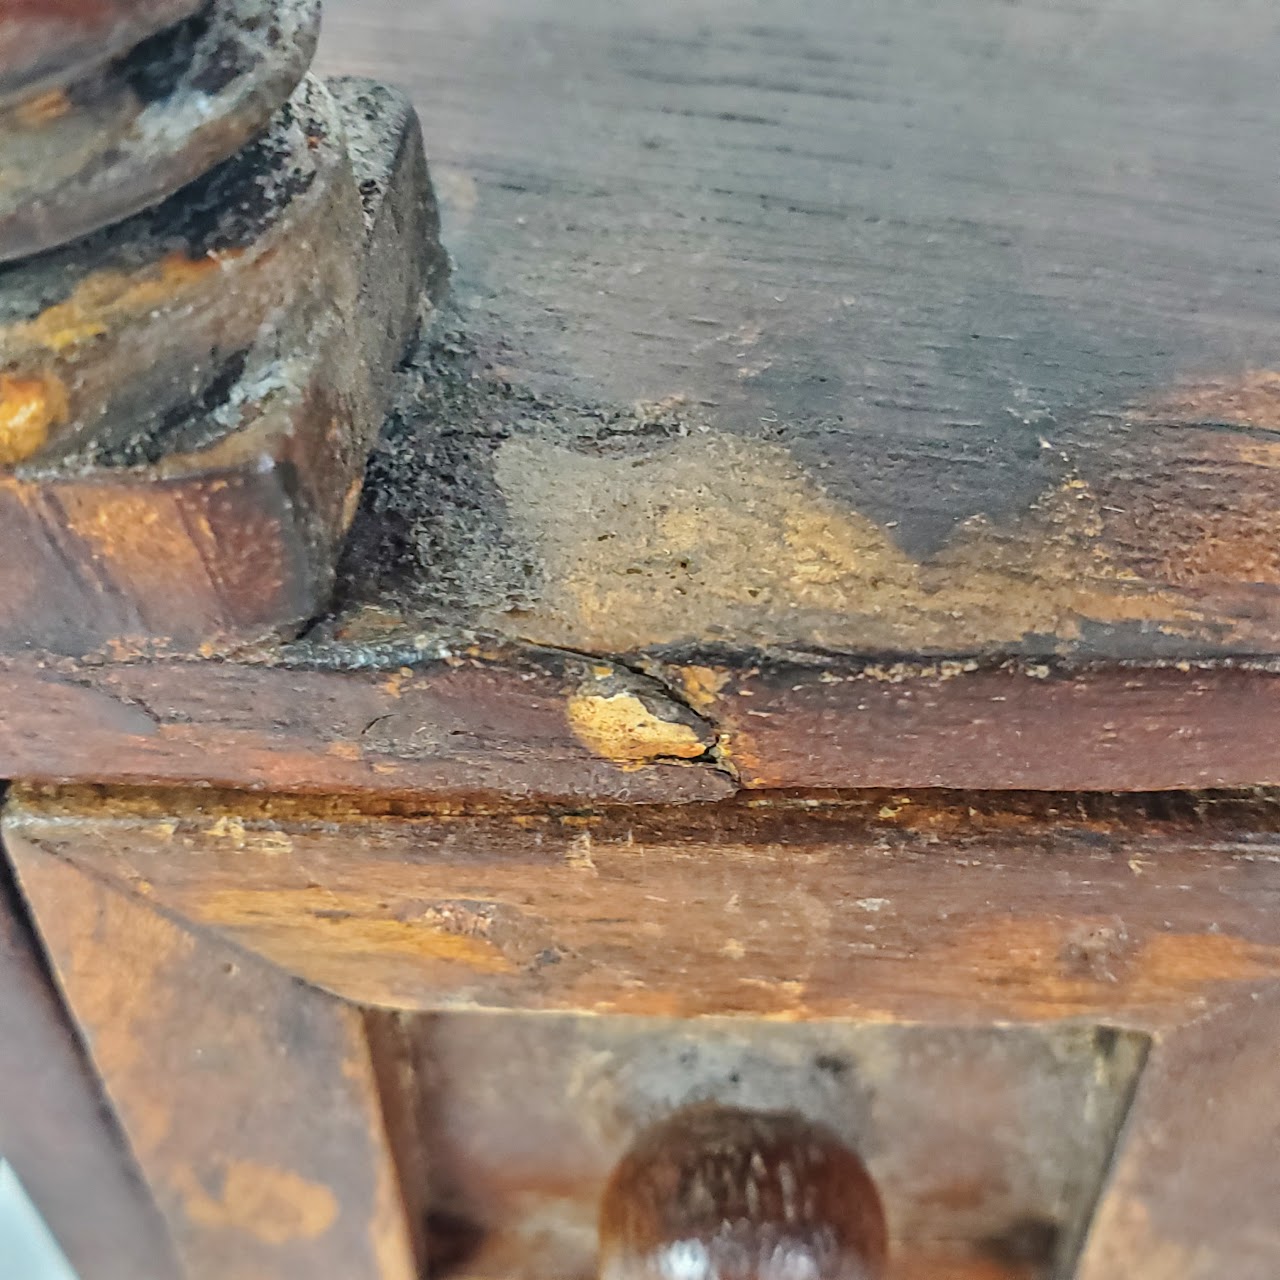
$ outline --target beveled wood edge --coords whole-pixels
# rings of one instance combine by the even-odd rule
[[[1240,985],[1229,1004],[1155,1037],[1075,1270],[1075,1280],[1223,1280],[1269,1280],[1280,1272],[1280,1224],[1274,1207],[1280,1190],[1280,1120],[1271,1102],[1280,1086],[1280,1058],[1274,1049],[1280,1021],[1280,983]]]
[[[1224,1275],[1266,1280],[1280,1268],[1280,1231],[1273,1225],[1276,1125],[1256,1105],[1272,1093],[1264,1086],[1280,1069],[1272,1049],[1280,1012],[1280,979],[1263,983],[1255,979],[1217,983],[1211,1000],[1188,996],[1185,1019],[1146,1029],[1152,1045],[1078,1259],[1062,1280],[1130,1280],[1139,1274],[1165,1280],[1203,1280]],[[193,924],[124,886],[10,834],[13,858],[46,941],[59,935],[63,949],[84,935],[65,906],[77,897],[107,894],[182,931],[198,944],[287,978],[297,991],[328,1000],[310,984],[207,926]],[[386,1093],[400,1070],[383,1011],[362,1021],[382,1107],[389,1115],[412,1107],[407,1088]],[[402,1151],[392,1151],[385,1131],[380,1139],[402,1178],[412,1173]],[[1232,1106],[1232,1124],[1220,1126],[1208,1101]],[[1245,1071],[1248,1090],[1233,1089],[1232,1071]],[[414,1195],[401,1193],[420,1212],[422,1188]],[[78,1019],[76,992],[62,983]],[[334,1008],[359,1008],[338,995]],[[396,1271],[368,1273],[378,1280]]]
[[[1241,982],[1280,980],[1280,932],[1251,899],[1266,888],[1280,838],[1280,798],[1273,794],[1151,796],[867,792],[839,800],[741,795],[716,806],[625,806],[568,812],[524,807],[484,810],[198,790],[17,786],[0,818],[10,846],[42,850],[258,955],[304,982],[361,1006],[426,1012],[445,1009],[905,1021],[948,1024],[1079,1022],[1152,1032],[1177,1026],[1219,1006]],[[669,900],[699,914],[697,930],[653,919],[652,902]]]
[[[11,1165],[74,1270],[88,1280],[179,1280],[174,1247],[113,1115],[105,1105],[97,1075],[45,960],[35,929],[0,847],[0,1084],[0,1157]]]
[[[423,1239],[406,1206],[421,1196],[404,1186],[387,1128],[392,1098],[367,1021],[358,1008],[307,985],[261,958],[65,861],[19,841],[7,850],[21,890],[37,924],[61,992],[131,1150],[180,1255],[185,1275],[216,1277],[251,1274],[264,1280],[307,1280],[334,1264],[351,1280],[418,1280]],[[207,1052],[237,1066],[205,1075],[197,1091],[174,1064],[186,1057],[188,1075]],[[324,1123],[314,1120],[315,1093],[327,1100]],[[331,1131],[345,1125],[347,1140],[337,1140]],[[193,1020],[202,1034],[193,1041]]]

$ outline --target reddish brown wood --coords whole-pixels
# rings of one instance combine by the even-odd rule
[[[10,838],[144,890],[153,901],[226,936],[325,989],[363,1004],[428,1010],[448,1006],[693,1017],[723,1014],[776,1018],[921,1019],[967,1025],[1089,1019],[1155,1029],[1179,1025],[1232,1000],[1239,984],[1280,979],[1280,821],[1274,799],[871,794],[848,802],[625,808],[583,814],[509,813],[483,817],[361,815],[349,806],[170,793],[57,792],[18,797],[6,819]]]
[[[462,1251],[450,1273],[469,1280],[596,1280],[596,1219],[611,1172],[643,1130],[687,1104],[714,1102],[760,1110],[795,1109],[865,1155],[880,1189],[893,1238],[890,1250],[890,1280],[1030,1280],[1043,1275],[1047,1259],[1069,1260],[1104,1169],[1141,1055],[1141,1037],[1076,1028],[984,1027],[965,1030],[933,1024],[786,1021],[745,1017],[706,1020],[530,1014],[499,1016],[451,1011],[402,1019],[417,1042],[429,1145],[434,1161],[434,1221],[449,1225]]]
[[[0,648],[61,653],[210,652],[297,630],[327,599],[338,549],[355,511],[366,457],[388,401],[386,376],[446,276],[416,122],[401,98],[344,80],[335,95],[308,79],[263,138],[179,197],[104,233],[10,269],[0,312],[0,531],[16,550],[0,566]]]
[[[312,1280],[321,1275],[363,1280],[412,1280],[417,1274],[360,1012],[307,989],[286,975],[153,909],[148,903],[79,871],[70,864],[19,841],[10,851],[61,985],[117,1115],[178,1247],[188,1280]]]
[[[670,723],[690,725],[707,757],[695,764],[666,765],[662,743],[639,743],[640,760],[610,760],[574,733],[568,713],[575,689],[592,687],[594,668],[633,680],[612,662],[518,646],[482,647],[391,632],[383,649],[354,642],[319,648],[304,645],[254,661],[95,663],[0,655],[0,775],[29,779],[202,784],[257,789],[415,794],[432,799],[673,800],[720,798],[735,789],[947,786],[961,788],[1130,791],[1268,785],[1280,779],[1280,749],[1268,727],[1280,710],[1280,676],[1265,665],[1047,667],[1040,664],[763,664],[741,668],[713,658],[664,667],[666,685],[634,678]]]
[[[712,1104],[679,1108],[641,1133],[612,1173],[602,1195],[599,1223],[601,1280],[661,1280],[691,1254],[707,1275],[742,1273],[744,1280],[784,1280],[799,1270],[851,1280],[881,1280],[885,1273],[887,1230],[879,1194],[860,1157],[824,1126],[815,1125],[796,1112],[769,1112]]]
[[[34,940],[22,918],[6,868],[0,864],[0,1156],[11,1164],[80,1280],[178,1280],[177,1263],[163,1225],[104,1104],[99,1085],[57,997]]]
[[[1280,780],[1280,747],[1270,727],[1280,708],[1280,675],[1269,664],[1070,665],[1027,662],[987,663],[958,660],[910,663],[762,663],[744,670],[709,663],[675,672],[721,736],[722,751],[747,788],[935,787],[1060,790],[1149,790],[1270,785]]]
[[[1149,1276],[1169,1280],[1272,1280],[1280,1263],[1280,1223],[1274,1211],[1280,1192],[1280,1122],[1271,1101],[1280,1085],[1280,1061],[1275,1050],[1280,1019],[1280,992],[1272,986],[1240,992],[1231,1007],[1159,1038],[1141,1085],[1128,1129],[1077,1274],[1079,1280],[1126,1280]]]
[[[582,1240],[606,1171],[640,1121],[701,1097],[767,1108],[794,1104],[850,1133],[883,1187],[896,1246],[893,1275],[1030,1276],[1034,1258],[1070,1265],[1150,1034],[1155,1047],[1084,1261],[1086,1280],[1117,1280],[1154,1257],[1178,1280],[1237,1273],[1262,1280],[1280,1253],[1269,1224],[1271,1130],[1252,1116],[1249,1087],[1270,1078],[1272,1009],[1279,986],[1280,819],[1271,795],[1134,797],[871,793],[837,803],[808,798],[581,814],[393,817],[335,801],[99,791],[16,795],[5,832],[82,1026],[94,1028],[94,1050],[136,1148],[166,1096],[185,1097],[200,1073],[165,1057],[189,1042],[236,1044],[241,1031],[221,1020],[220,973],[200,970],[201,1014],[174,1005],[180,977],[203,956],[228,956],[267,998],[281,971],[360,1004],[431,1014],[368,1014],[373,1070],[396,1135],[376,1140],[434,1226],[419,1246],[435,1258],[455,1224],[480,1226],[484,1244],[458,1276],[589,1276]],[[142,1034],[175,1079],[160,1089],[129,1049]],[[177,1149],[158,1137],[143,1162],[167,1178]],[[199,1153],[218,1147],[199,1127],[171,1131]],[[226,1106],[252,1108],[239,1075],[225,1086]],[[311,1150],[282,1115],[280,1151]],[[823,1075],[838,1042],[855,1067]],[[293,1043],[269,1018],[264,1043]]]
[[[715,799],[735,789],[728,775],[714,768],[661,760],[663,745],[688,754],[711,748],[715,737],[699,719],[664,695],[661,687],[606,664],[537,651],[473,658],[464,646],[457,656],[415,668],[330,669],[318,663],[289,667],[232,663],[150,663],[94,665],[0,656],[0,776],[47,780],[89,778],[125,783],[177,783],[313,793],[358,792],[391,797],[446,798],[453,804],[494,802],[504,796],[553,805],[602,800],[643,802]],[[648,744],[650,759],[614,759],[600,752],[612,745],[576,734],[570,709],[584,692],[588,708],[630,688],[649,701],[659,737]]]

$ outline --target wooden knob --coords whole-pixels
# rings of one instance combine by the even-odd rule
[[[644,1132],[614,1170],[603,1195],[600,1216],[600,1280],[876,1280],[884,1274],[886,1227],[879,1195],[862,1161],[829,1130],[792,1113],[762,1113],[708,1104],[679,1111]]]

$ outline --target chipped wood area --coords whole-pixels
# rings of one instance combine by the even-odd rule
[[[723,798],[737,790],[871,787],[1142,791],[1253,786],[1280,783],[1280,745],[1268,727],[1280,712],[1280,674],[1271,663],[1072,664],[1027,662],[860,663],[834,659],[744,661],[721,651],[632,666],[560,650],[406,633],[365,616],[352,621],[346,636],[220,661],[59,659],[0,654],[0,776],[36,781],[99,781],[140,785],[209,784],[236,789],[402,796],[465,807],[540,800],[549,803],[672,803]]]
[[[26,791],[10,804],[5,838],[73,861],[349,1000],[390,1007],[574,1010],[673,1017],[727,1014],[796,1019],[926,1020],[959,1024],[1105,1019],[1156,1030],[1214,1010],[1241,984],[1280,981],[1280,929],[1269,906],[1280,892],[1280,818],[1273,798],[1110,798],[870,795],[839,804],[738,802],[691,808],[465,817],[365,815],[343,804],[161,793]]]
[[[373,465],[376,482],[351,544],[341,605],[397,605],[411,616],[599,654],[776,647],[917,660],[923,655],[1146,658],[1275,653],[1280,642],[1280,562],[1271,533],[1279,498],[1280,316],[1271,230],[1280,184],[1264,164],[1280,93],[1273,72],[1280,33],[1253,0],[1168,9],[1140,0],[1054,4],[970,0],[941,12],[923,0],[726,5],[717,0],[600,7],[583,0],[442,0],[409,13],[334,0],[320,65],[387,74],[416,96],[457,265],[453,315],[421,355]]]
[[[299,640],[212,664],[43,665],[22,654],[0,663],[0,776],[164,783],[210,780],[227,785],[476,797],[672,801],[779,787],[916,786],[1157,789],[1280,783],[1280,752],[1266,730],[1277,698],[1276,430],[1280,427],[1280,291],[1269,288],[1277,178],[1265,165],[1277,32],[1247,0],[1157,16],[1145,0],[1048,6],[970,0],[941,16],[917,3],[764,0],[750,15],[713,0],[601,9],[584,1],[440,0],[412,11],[334,0],[320,66],[401,81],[419,105],[455,268],[452,306],[401,377],[326,615]],[[630,705],[593,703],[554,748],[545,775],[508,729],[524,722],[525,666],[553,648],[653,675],[699,719],[679,742]],[[176,567],[153,555],[127,558],[140,583],[203,634],[218,620],[195,561]],[[25,376],[4,390],[11,454],[60,429],[58,398]],[[261,502],[220,503],[237,593],[252,613],[276,571],[241,553]],[[480,635],[488,652],[470,726],[441,709],[460,679],[437,656],[471,649]],[[413,717],[368,692],[404,667],[424,694]],[[45,575],[48,615],[79,626],[83,585],[53,600],[62,560]],[[84,523],[124,541],[143,527],[125,502]],[[156,544],[191,545],[180,514],[155,497]],[[137,644],[87,644],[89,662],[137,657]],[[138,639],[148,620],[111,618],[105,631]],[[29,718],[42,699],[86,717]],[[4,597],[20,603],[33,576],[25,565]],[[367,715],[325,717],[328,699]],[[139,706],[161,707],[156,731]]]
[[[37,780],[84,778],[125,783],[181,783],[311,793],[363,793],[386,797],[431,797],[458,806],[494,804],[509,796],[531,803],[572,804],[608,799],[632,803],[716,799],[732,793],[735,784],[724,768],[687,759],[714,751],[715,733],[659,683],[619,667],[552,651],[489,651],[469,645],[423,666],[409,665],[333,668],[317,662],[293,668],[226,663],[130,663],[98,665],[0,657],[6,691],[0,747],[0,776]],[[644,741],[626,735],[635,726],[645,729]]]

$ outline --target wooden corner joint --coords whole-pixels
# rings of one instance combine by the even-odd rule
[[[1269,1253],[1276,1129],[1249,1101],[1275,1072],[1272,1029],[1280,1001],[1280,935],[1256,904],[1269,892],[1275,825],[1255,810],[1152,818],[1139,801],[1095,813],[1048,801],[1044,812],[949,803],[778,809],[733,805],[597,813],[393,816],[316,801],[18,790],[7,809],[4,840],[61,986],[123,1129],[191,1274],[251,1274],[283,1280],[320,1273],[398,1280],[466,1245],[455,1274],[487,1280],[520,1264],[530,1277],[593,1274],[592,1218],[608,1170],[636,1132],[685,1100],[797,1107],[863,1151],[884,1197],[893,1239],[889,1277],[925,1275],[945,1257],[955,1276],[1025,1277],[1029,1249],[1082,1280],[1117,1280],[1154,1255],[1177,1280],[1203,1280]],[[549,1251],[529,1252],[535,1228]]]

